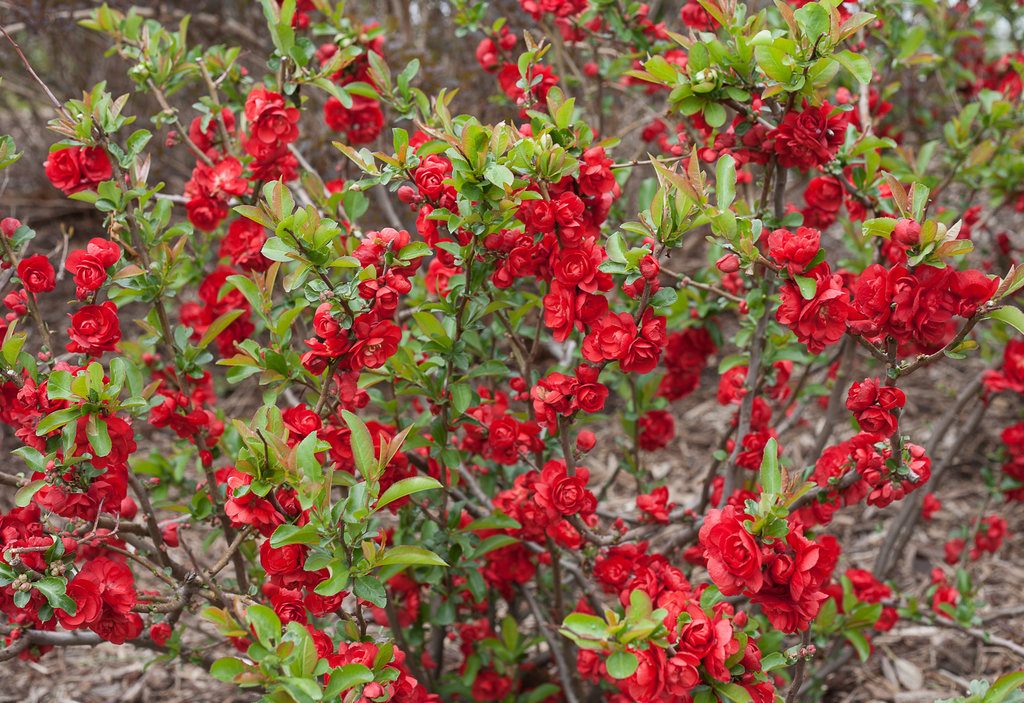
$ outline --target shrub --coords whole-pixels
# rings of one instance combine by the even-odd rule
[[[951,628],[985,639],[970,563],[999,550],[1009,528],[992,501],[1024,499],[1024,427],[1000,399],[1024,393],[1019,247],[994,224],[1010,210],[1022,210],[1020,56],[994,18],[1019,26],[1019,8],[982,0],[969,8],[895,3],[687,1],[678,11],[607,0],[524,1],[508,21],[482,3],[453,3],[452,33],[479,41],[475,56],[505,119],[486,124],[451,89],[430,96],[418,87],[419,60],[392,71],[385,28],[355,21],[325,0],[264,0],[268,59],[188,41],[187,27],[101,6],[80,24],[107,37],[136,89],[161,105],[145,129],[103,82],[76,99],[61,100],[32,72],[56,113],[45,173],[53,187],[101,212],[107,231],[76,239],[65,258],[40,246],[31,221],[2,220],[5,298],[0,419],[14,431],[22,472],[1,474],[17,506],[0,516],[0,601],[8,658],[40,659],[54,647],[112,641],[184,659],[272,701],[769,701],[818,695],[825,677],[902,619]],[[1007,425],[974,518],[950,539],[928,582],[892,579],[919,521],[941,509],[941,481],[974,434],[998,421]],[[874,563],[846,559],[833,519],[846,512],[881,525]],[[195,162],[180,191],[152,155],[154,136]],[[989,703],[1008,697],[1024,677],[1011,674],[968,693]],[[0,140],[0,167],[22,169],[14,142]],[[656,470],[683,442],[688,465]],[[211,648],[195,634],[203,621],[221,635]],[[997,636],[987,640],[1021,655],[1021,646]],[[329,175],[312,163],[344,164]]]

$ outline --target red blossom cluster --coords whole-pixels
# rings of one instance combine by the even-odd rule
[[[791,526],[785,538],[766,540],[750,533],[746,525],[751,521],[751,517],[731,506],[710,510],[700,530],[699,540],[710,577],[724,595],[745,595],[758,604],[775,627],[787,633],[805,629],[814,618],[827,595],[825,591],[839,555],[839,545],[832,536],[822,536],[816,541],[808,540],[799,526]]]
[[[85,190],[95,190],[99,183],[110,180],[113,174],[112,167],[108,154],[100,147],[83,147],[73,146],[56,149],[50,153],[44,165],[46,176],[55,187],[70,195]]]

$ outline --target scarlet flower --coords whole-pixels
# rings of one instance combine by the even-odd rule
[[[820,234],[818,230],[806,227],[799,227],[795,233],[785,229],[776,229],[768,235],[768,254],[776,261],[786,267],[791,278],[802,273],[817,255],[820,247]]]
[[[107,351],[114,351],[121,337],[117,306],[109,300],[97,305],[86,305],[71,315],[71,326],[68,331],[71,341],[67,346],[68,351],[73,353],[80,352],[96,357]]]
[[[832,114],[833,108],[827,101],[818,107],[812,107],[805,101],[802,111],[788,111],[782,122],[769,135],[774,138],[774,149],[780,166],[787,168],[798,168],[803,171],[813,167],[823,166],[831,161],[844,141],[846,128],[849,120],[847,114],[843,112]]]
[[[650,410],[637,420],[639,431],[639,447],[647,451],[653,451],[665,447],[675,435],[675,424],[673,416],[665,410]]]
[[[66,194],[71,194],[84,189],[78,156],[80,151],[79,147],[71,147],[57,150],[50,153],[44,165],[46,175],[53,186],[61,190]]]
[[[420,194],[429,200],[436,201],[444,192],[446,187],[443,181],[451,175],[452,166],[449,160],[438,154],[432,154],[423,158],[413,174],[413,179]]]
[[[76,286],[76,295],[81,300],[87,298],[89,294],[99,289],[107,278],[107,269],[119,260],[121,255],[120,247],[115,243],[99,238],[92,238],[88,244],[85,250],[75,250],[69,254],[66,263],[66,267],[73,275]]]
[[[596,146],[588,149],[583,153],[577,178],[580,192],[584,195],[595,197],[612,191],[618,186],[611,170],[612,160],[606,157],[603,147]]]
[[[198,230],[208,232],[214,231],[228,215],[228,209],[226,203],[219,199],[206,196],[198,196],[187,200],[186,205],[186,210],[189,220]]]
[[[259,555],[260,564],[271,578],[280,579],[283,584],[290,587],[300,585],[305,579],[306,574],[303,570],[306,554],[306,547],[298,544],[286,545],[279,548],[271,547],[270,540],[266,540],[260,544]],[[289,576],[297,576],[288,580]]]
[[[483,669],[477,673],[471,688],[472,699],[476,701],[500,701],[505,699],[512,690],[512,682],[508,677],[500,675],[492,669]]]
[[[681,20],[685,26],[698,31],[713,31],[718,25],[718,23],[697,0],[687,0],[683,5],[680,12]]]
[[[805,201],[809,207],[826,212],[834,214],[842,207],[844,196],[844,188],[842,183],[836,178],[832,176],[819,176],[810,180],[804,194]]]
[[[329,128],[338,132],[344,132],[346,140],[349,144],[354,145],[366,144],[374,141],[380,133],[384,123],[384,116],[378,101],[364,96],[352,96],[352,105],[346,109],[337,98],[330,97],[324,106],[324,115],[325,121]]]
[[[576,378],[577,382],[574,392],[577,406],[584,412],[593,413],[600,412],[604,407],[609,391],[607,387],[598,381],[600,370],[582,363],[576,370]]]
[[[666,655],[664,650],[657,646],[653,645],[644,650],[630,650],[638,660],[638,666],[631,676],[623,681],[625,689],[633,701],[640,703],[653,703],[660,700],[665,684]]]
[[[722,374],[719,379],[719,384],[717,392],[717,400],[720,405],[740,404],[747,391],[745,384],[748,368],[746,365],[742,365],[732,367]]]
[[[295,141],[298,137],[299,109],[285,106],[284,96],[257,85],[247,96],[244,111],[249,124],[250,136],[245,145],[246,151],[258,160],[265,161],[274,155],[274,152]]]
[[[722,510],[714,509],[710,510],[699,532],[699,544],[703,547],[709,574],[724,595],[737,595],[742,592],[755,593],[760,589],[763,579],[761,571],[762,561],[760,549],[754,538],[746,529],[743,523],[751,518],[744,513],[738,513],[735,507],[728,505]]]
[[[170,624],[165,622],[157,623],[151,626],[149,631],[150,639],[158,646],[164,646],[167,640],[172,635],[172,628]]]
[[[47,177],[55,187],[70,195],[88,189],[93,189],[101,182],[108,180],[112,177],[112,166],[106,152],[101,147],[69,147],[50,152],[44,166]]]
[[[401,330],[392,322],[388,320],[377,320],[372,313],[366,313],[357,317],[353,320],[352,331],[356,339],[350,349],[350,365],[353,370],[364,368],[379,368],[396,352],[402,336]]]
[[[262,254],[262,248],[267,239],[265,227],[243,217],[230,222],[227,233],[221,242],[219,253],[221,257],[229,257],[233,265],[243,270],[261,272],[266,271],[273,263]]]
[[[842,276],[831,273],[827,264],[821,263],[807,274],[815,280],[816,288],[813,298],[809,300],[804,299],[798,286],[793,281],[787,281],[780,291],[780,304],[775,318],[794,332],[798,340],[806,345],[811,353],[818,354],[827,346],[839,342],[846,330],[846,323],[850,313],[849,294],[844,287]]]
[[[26,290],[30,293],[37,294],[52,291],[55,286],[55,273],[52,265],[46,256],[37,254],[23,259],[18,263],[17,272]]]
[[[1024,394],[1024,339],[1010,339],[1004,348],[1002,368],[998,371],[988,371],[985,375],[985,386],[994,392],[1009,390]]]
[[[563,516],[581,513],[585,514],[592,513],[596,508],[596,498],[586,487],[590,472],[583,468],[577,468],[575,475],[567,476],[565,463],[554,460],[546,463],[535,487],[537,492],[536,499],[540,505]]]
[[[66,595],[72,599],[76,605],[75,613],[70,615],[62,609],[57,609],[56,614],[62,627],[71,630],[87,627],[97,620],[102,612],[103,604],[100,594],[101,585],[87,575],[83,576],[83,572],[79,572],[74,578],[69,581],[66,590]]]
[[[652,490],[649,494],[644,494],[637,496],[636,501],[637,508],[649,519],[662,524],[668,524],[669,520],[669,512],[674,505],[668,503],[669,494],[667,486],[662,486]]]

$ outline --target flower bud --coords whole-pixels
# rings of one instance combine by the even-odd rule
[[[133,520],[138,511],[138,507],[134,500],[131,497],[127,496],[120,501],[119,513],[122,518],[126,520]]]
[[[729,253],[722,256],[716,262],[716,267],[723,273],[733,273],[739,271],[739,258],[734,254]]]
[[[704,94],[709,93],[716,89],[718,85],[718,74],[716,70],[712,68],[707,68],[696,73],[692,79],[691,89],[697,94]]]
[[[403,203],[410,204],[417,200],[418,196],[416,189],[408,185],[402,185],[397,192],[397,196]]]
[[[656,259],[650,255],[646,255],[640,262],[639,266],[641,274],[645,280],[652,281],[656,279],[660,272],[660,265]]]
[[[578,433],[576,440],[576,449],[582,453],[587,453],[596,445],[596,438],[594,433],[588,430],[583,430]]]
[[[916,221],[908,219],[899,219],[896,224],[892,236],[893,241],[905,247],[912,247],[916,245],[920,242],[921,227]]]
[[[23,224],[18,220],[12,217],[7,217],[0,220],[0,231],[5,236],[9,238],[13,236],[16,230]]]

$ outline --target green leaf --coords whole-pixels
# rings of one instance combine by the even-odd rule
[[[865,636],[858,630],[845,630],[843,633],[844,637],[852,644],[856,651],[858,656],[862,662],[867,660],[870,655],[871,647]]]
[[[312,524],[301,526],[290,524],[282,524],[276,528],[270,539],[270,543],[271,547],[278,548],[289,545],[298,544],[305,544],[309,545],[318,544],[320,540],[316,527]]]
[[[519,539],[507,534],[495,534],[487,537],[472,552],[467,558],[471,561],[477,559],[493,551],[518,543]]]
[[[703,110],[703,115],[708,125],[716,129],[725,124],[727,118],[727,114],[723,106],[717,103],[712,102],[705,104]]]
[[[75,406],[62,409],[54,412],[41,419],[37,426],[36,435],[42,437],[78,419],[82,413],[80,407]]]
[[[47,385],[47,394],[49,399],[54,400],[69,400],[73,398],[73,394],[71,388],[73,377],[68,371],[58,370],[50,374]]]
[[[596,616],[582,613],[572,613],[563,619],[563,629],[577,634],[586,639],[600,641],[608,640],[608,624],[602,619]]]
[[[257,604],[249,607],[246,613],[246,618],[254,633],[258,642],[268,648],[274,645],[280,637],[281,631],[281,622],[274,610],[266,606]]]
[[[492,163],[484,169],[483,174],[486,180],[494,185],[504,189],[511,185],[514,181],[514,177],[510,169],[505,166],[496,163]]]
[[[870,81],[872,76],[872,67],[870,61],[864,57],[849,50],[845,50],[834,55],[834,57],[857,81],[863,85],[867,85]]]
[[[1024,686],[1024,671],[1017,671],[1003,676],[996,680],[990,687],[982,699],[983,703],[1002,703],[1010,694]]]
[[[777,442],[774,438],[770,438],[766,444],[764,449],[762,463],[760,469],[760,479],[764,493],[779,494],[781,491],[782,484],[781,479],[781,472],[778,460],[778,447]]]
[[[77,606],[75,601],[66,595],[66,583],[63,579],[55,577],[47,577],[33,583],[33,587],[38,591],[44,595],[49,605],[55,609],[59,608],[72,615],[76,612]]]
[[[788,665],[787,659],[781,652],[772,652],[762,657],[761,664],[761,671],[766,672],[785,667]]]
[[[361,475],[368,480],[376,479],[377,464],[371,436],[364,422],[348,410],[342,410],[342,415],[350,431],[350,442],[355,464]]]
[[[470,532],[482,530],[501,529],[519,529],[523,526],[514,519],[498,511],[487,516],[475,520],[460,530],[466,532]]]
[[[398,481],[387,488],[377,501],[376,509],[380,509],[395,501],[412,494],[433,489],[442,488],[442,484],[434,478],[426,476],[413,476]]]
[[[734,703],[752,703],[752,697],[746,688],[738,684],[733,683],[715,684],[715,690],[719,695],[719,700],[725,699]]]
[[[629,677],[635,672],[638,667],[639,661],[634,653],[626,651],[618,651],[609,656],[605,663],[608,675],[613,678],[621,680]]]
[[[451,387],[452,408],[456,418],[462,416],[471,404],[473,399],[473,391],[469,384],[459,383]]]
[[[1011,306],[1005,306],[996,309],[989,313],[987,317],[1004,322],[1012,326],[1019,332],[1024,334],[1024,312],[1019,308]]]
[[[794,17],[805,36],[813,42],[820,36],[829,32],[830,26],[830,22],[829,13],[820,4],[812,2],[805,5],[794,12]]]
[[[897,220],[894,218],[884,217],[882,218],[874,218],[865,220],[862,224],[862,233],[864,237],[874,236],[889,239],[895,227]]]
[[[373,672],[363,664],[347,664],[329,671],[329,682],[323,693],[324,699],[331,700],[342,693],[358,686],[372,682],[374,678]]]
[[[424,548],[410,545],[400,545],[390,549],[376,562],[375,566],[398,565],[427,566],[449,566],[446,562],[433,552]]]
[[[4,341],[0,352],[9,366],[14,366],[15,363],[28,336],[23,333],[10,333],[7,339]]]
[[[267,239],[261,250],[263,256],[272,261],[285,263],[296,260],[300,258],[297,251],[289,244],[279,237],[274,236]]]
[[[362,576],[355,579],[353,591],[357,597],[367,601],[378,607],[384,607],[387,601],[385,589],[380,580],[372,576]]]
[[[606,242],[606,250],[609,260],[619,263],[626,263],[627,261],[625,254],[625,241],[623,237],[620,233],[616,232],[609,236]]]
[[[203,349],[207,346],[222,332],[240,316],[246,311],[242,309],[234,309],[222,314],[212,322],[203,335],[197,345],[198,349]]]
[[[99,457],[103,457],[108,456],[112,448],[112,444],[106,422],[97,415],[90,413],[86,425],[86,434],[90,445],[95,455]]]
[[[231,657],[224,657],[215,661],[210,668],[210,672],[213,677],[223,682],[232,683],[237,676],[247,671],[250,667],[237,658]]]
[[[330,566],[331,572],[330,577],[319,583],[314,590],[318,595],[329,597],[335,595],[347,587],[350,574],[349,570],[340,564]]]
[[[718,207],[722,209],[728,208],[735,199],[736,175],[735,161],[731,155],[724,155],[718,161],[716,167],[716,195]]]
[[[816,293],[817,283],[815,278],[797,275],[793,277],[794,282],[798,285],[802,297],[806,300],[812,300]]]
[[[17,507],[26,507],[32,500],[34,496],[46,483],[44,479],[37,479],[18,489],[15,495],[14,500]]]
[[[258,310],[262,308],[262,296],[257,286],[253,280],[246,276],[240,275],[230,275],[225,280],[226,284],[229,284],[242,294],[253,308]],[[203,337],[206,343],[200,342],[202,348],[216,337],[233,320],[228,320],[224,327],[216,331],[211,337],[209,331]],[[215,325],[224,317],[231,314],[227,313],[214,321],[211,327]]]

